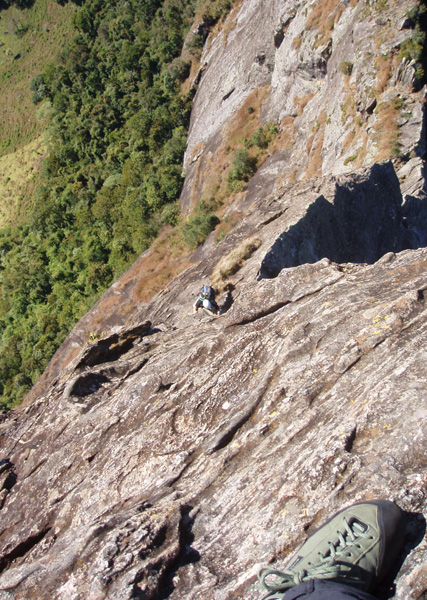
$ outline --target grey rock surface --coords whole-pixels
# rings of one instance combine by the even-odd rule
[[[413,34],[405,15],[415,3],[321,3],[242,0],[215,39],[208,35],[203,54],[185,161],[186,177],[180,205],[186,215],[203,193],[204,170],[227,139],[227,129],[248,96],[262,89],[261,122],[292,123],[293,141],[271,153],[228,210],[241,212],[241,222],[217,245],[212,234],[190,259],[189,267],[146,304],[137,302],[144,264],[144,254],[75,327],[22,407],[0,417],[0,600],[206,599],[261,598],[254,586],[258,569],[267,564],[282,567],[288,555],[324,520],[344,506],[363,499],[384,498],[396,501],[407,513],[404,550],[378,597],[417,600],[427,595],[427,548],[425,538],[427,471],[426,463],[427,213],[425,162],[424,90],[417,89],[414,63],[398,59],[400,45]],[[192,311],[198,289],[210,280],[218,290],[222,316],[218,319]],[[385,106],[399,150],[395,164],[380,161]],[[331,13],[314,20],[314,13],[327,4]],[[333,16],[333,26],[323,29]]]
[[[202,72],[194,100],[190,129],[184,163],[187,176],[181,202],[186,215],[201,197],[200,174],[215,157],[221,143],[226,144],[230,125],[244,102],[257,90],[267,90],[261,108],[261,122],[275,122],[281,131],[291,122],[293,135],[276,154],[275,162],[280,168],[268,185],[286,181],[300,180],[315,176],[352,172],[357,167],[370,165],[391,156],[420,157],[425,156],[424,91],[419,89],[414,62],[400,57],[399,49],[414,33],[413,29],[401,26],[415,2],[383,3],[345,2],[318,3],[271,0],[265,2],[246,0],[229,17],[229,25],[213,39],[208,38],[202,57]]]
[[[242,222],[198,264],[188,268],[148,304],[136,308],[122,328],[85,347],[55,376],[31,405],[4,416],[0,426],[0,516],[0,599],[91,600],[145,598],[197,599],[261,598],[255,586],[257,570],[266,563],[281,567],[288,556],[321,522],[346,505],[365,499],[384,498],[396,501],[407,513],[405,543],[393,595],[397,600],[421,598],[427,593],[425,525],[427,473],[425,457],[427,402],[426,348],[427,334],[427,249],[410,246],[411,232],[403,213],[401,189],[391,162],[349,174],[287,184],[256,202]],[[209,278],[216,281],[223,313],[219,320],[191,311],[196,292]],[[249,240],[256,240],[235,271],[226,269]],[[387,597],[393,573],[378,597]],[[305,231],[300,245],[294,231]],[[411,195],[422,193],[412,182]],[[290,251],[276,253],[277,245]]]

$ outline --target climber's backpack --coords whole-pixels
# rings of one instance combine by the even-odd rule
[[[200,294],[201,298],[210,300],[214,295],[213,289],[209,286],[203,286],[201,290],[200,289]]]

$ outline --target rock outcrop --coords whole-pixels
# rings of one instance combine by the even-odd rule
[[[148,303],[138,303],[136,291],[144,284],[144,254],[75,327],[22,407],[1,416],[0,428],[0,600],[80,600],[260,598],[255,586],[257,570],[266,564],[282,566],[286,558],[321,522],[343,506],[365,499],[384,498],[396,501],[407,514],[404,549],[395,570],[379,591],[379,598],[420,599],[427,595],[426,497],[427,335],[427,203],[425,171],[424,91],[419,89],[414,62],[401,57],[400,50],[413,33],[406,15],[414,2],[291,2],[242,0],[216,37],[206,36],[185,161],[186,178],[181,201],[185,215],[205,191],[208,173],[229,141],[229,131],[250,114],[259,115],[259,123],[276,123],[279,137],[250,181],[224,210],[241,215],[239,222],[219,244],[214,232],[189,260],[187,268]],[[218,319],[192,311],[198,288],[209,281],[217,288],[223,315]]]
[[[418,599],[427,592],[425,529],[427,471],[425,463],[426,419],[427,250],[410,248],[412,234],[403,211],[399,183],[390,162],[354,173],[285,185],[253,206],[246,218],[198,264],[188,268],[146,306],[136,309],[123,329],[85,347],[36,401],[5,416],[0,426],[1,465],[0,599],[60,599],[201,598],[260,598],[254,585],[258,568],[268,563],[282,565],[286,556],[329,514],[355,501],[380,497],[394,500],[407,512],[407,526],[394,597]],[[216,281],[224,314],[218,319],[192,312],[193,295],[210,276]],[[394,572],[380,593],[387,596]]]
[[[425,156],[424,90],[419,89],[415,62],[405,58],[404,48],[415,34],[414,26],[403,26],[406,17],[415,6],[413,2],[294,2],[247,0],[232,15],[234,28],[227,27],[205,45],[200,80],[194,101],[188,144],[184,163],[187,175],[182,205],[187,212],[210,187],[206,172],[230,143],[230,132],[238,117],[243,123],[248,117],[247,110],[260,109],[260,123],[276,123],[280,132],[280,141],[260,170],[267,169],[269,190],[282,182],[322,175],[346,173],[392,156],[409,158]]]

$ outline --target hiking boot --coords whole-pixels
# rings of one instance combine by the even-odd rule
[[[405,528],[405,519],[403,511],[394,503],[386,500],[377,500],[353,505],[339,512],[309,537],[283,571],[267,568],[261,569],[259,576],[261,587],[269,593],[264,597],[270,600],[282,598],[287,590],[305,581],[312,579],[327,579],[343,583],[365,591],[371,590],[387,575],[402,547]]]

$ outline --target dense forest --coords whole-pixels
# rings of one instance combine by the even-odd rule
[[[226,14],[233,2],[226,0],[81,0],[76,3],[72,26],[76,29],[74,39],[57,57],[50,57],[42,73],[35,74],[29,91],[47,125],[48,153],[43,163],[42,180],[26,222],[0,230],[0,408],[7,409],[17,404],[43,371],[55,351],[77,321],[122,272],[153,242],[161,225],[176,223],[179,217],[177,204],[183,181],[182,167],[193,89],[184,94],[182,83],[188,78],[191,63],[181,57],[184,41],[197,12],[210,27]],[[187,38],[187,56],[196,58],[204,42],[204,36],[195,32]],[[32,2],[23,0],[1,0],[0,9],[12,4],[30,11]]]

